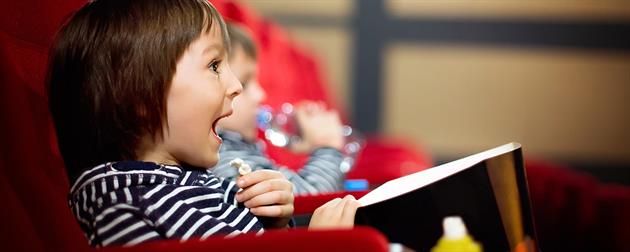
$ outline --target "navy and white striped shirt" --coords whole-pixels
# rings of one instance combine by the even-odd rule
[[[98,247],[112,245],[132,245],[152,240],[167,239],[178,239],[183,241],[192,238],[204,239],[211,235],[218,234],[229,236],[252,232],[260,234],[264,231],[262,223],[245,207],[236,203],[235,194],[239,189],[233,181],[216,178],[212,172],[194,167],[163,165],[148,162],[132,161],[105,163],[84,172],[73,185],[69,197],[69,204],[76,218],[89,241],[90,245]]]
[[[280,167],[275,164],[265,155],[261,145],[245,141],[240,134],[232,131],[223,130],[218,133],[223,140],[220,150],[220,158],[219,162],[215,167],[211,169],[217,177],[226,178],[232,181],[238,176],[237,170],[229,165],[230,161],[235,158],[239,158],[252,167],[252,170],[265,169],[279,170],[293,185],[294,195],[312,195],[324,192],[331,192],[343,190],[343,182],[345,178],[345,173],[341,171],[340,166],[344,158],[341,152],[333,148],[319,148],[312,152],[306,164],[297,172],[284,167]]]

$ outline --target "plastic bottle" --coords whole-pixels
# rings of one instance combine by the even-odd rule
[[[295,113],[294,106],[290,103],[282,103],[280,110],[275,110],[266,104],[258,108],[257,119],[258,128],[264,132],[264,137],[273,145],[279,147],[284,147],[289,148],[292,143],[300,141],[301,137],[299,131],[299,127],[295,119]],[[342,132],[344,139],[344,145],[341,151],[346,155],[340,165],[340,170],[346,174],[354,165],[358,154],[364,146],[365,141],[362,134],[348,125],[342,125]]]
[[[481,252],[482,248],[480,244],[474,241],[470,235],[468,235],[466,228],[460,216],[452,216],[444,218],[443,223],[444,234],[438,241],[436,245],[431,250],[431,252],[452,252],[456,251],[461,252]]]

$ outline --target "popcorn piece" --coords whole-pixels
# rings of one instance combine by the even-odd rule
[[[245,162],[241,159],[239,158],[235,158],[229,162],[229,165],[234,168],[238,168],[237,169],[241,167],[244,163]]]
[[[247,174],[251,172],[252,171],[251,167],[247,164],[246,163],[244,164],[240,167],[239,168],[238,170],[240,175],[242,176]]]
[[[252,170],[250,166],[241,159],[240,158],[236,158],[229,162],[229,164],[230,166],[236,168],[241,176],[245,175],[251,172]]]

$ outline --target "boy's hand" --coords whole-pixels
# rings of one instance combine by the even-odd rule
[[[280,172],[271,170],[258,170],[242,176],[237,179],[237,185],[244,190],[236,193],[236,200],[243,203],[254,215],[264,217],[272,217],[279,219],[274,225],[276,227],[286,227],[294,211],[293,200],[294,202],[293,185]]]
[[[341,150],[343,146],[344,140],[342,133],[342,126],[340,118],[337,111],[333,110],[326,110],[324,103],[308,101],[300,103],[296,109],[296,120],[301,131],[302,141],[292,146],[294,151],[301,152],[309,152],[320,147],[331,147]]]
[[[321,229],[344,228],[352,228],[354,225],[354,220],[357,209],[360,205],[358,201],[351,195],[346,195],[343,199],[337,198],[332,200],[317,208],[313,214],[309,224],[309,229]]]

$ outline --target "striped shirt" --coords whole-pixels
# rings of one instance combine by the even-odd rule
[[[76,180],[69,193],[69,205],[74,215],[92,246],[99,247],[111,245],[132,245],[153,240],[166,239],[177,239],[182,241],[193,238],[204,239],[211,235],[220,234],[228,237],[251,232],[260,234],[264,231],[262,223],[235,199],[235,194],[239,189],[234,182],[217,178],[209,171],[193,167],[164,165],[154,163],[134,161],[104,163],[85,172]]]
[[[220,158],[219,162],[212,170],[217,177],[226,178],[231,181],[235,180],[238,175],[238,171],[229,165],[230,161],[236,158],[240,158],[252,167],[252,170],[267,169],[279,170],[293,185],[294,195],[313,195],[324,192],[331,192],[343,190],[343,182],[345,178],[345,173],[341,171],[340,166],[344,158],[341,152],[333,148],[319,148],[312,152],[306,164],[297,172],[287,168],[278,166],[264,154],[264,150],[261,142],[258,144],[245,141],[240,134],[230,131],[222,131],[218,133],[223,140],[220,150]]]

